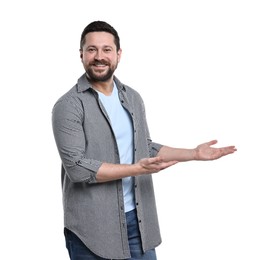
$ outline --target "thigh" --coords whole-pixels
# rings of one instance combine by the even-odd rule
[[[71,260],[104,260],[104,258],[102,258],[96,255],[87,248],[84,244],[74,233],[69,230],[65,228],[64,231],[66,246],[68,250],[69,254]]]
[[[139,247],[137,244],[133,245],[130,245],[131,255],[131,256],[130,260],[157,260],[156,253],[155,249],[154,249],[144,252],[143,251],[140,245],[142,244],[140,243],[139,242]]]
[[[126,213],[127,223],[128,234],[129,244],[131,254],[131,258],[128,260],[157,260],[155,248],[146,252],[143,252],[141,243],[141,239],[139,229],[136,213],[135,211],[130,211],[132,212]]]

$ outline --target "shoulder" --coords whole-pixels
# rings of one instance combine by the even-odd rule
[[[115,82],[119,90],[120,90],[126,94],[128,98],[131,98],[142,101],[142,98],[139,92],[133,88],[125,84],[118,80],[118,78],[114,77]]]
[[[80,98],[81,94],[77,91],[78,87],[78,83],[70,89],[60,97],[58,99],[54,104],[52,108],[52,112],[53,116],[62,116],[65,114],[74,114],[82,116],[83,112],[83,107],[81,97]]]
[[[61,96],[60,96],[56,102],[55,101],[54,107],[59,104],[62,103],[70,103],[77,102],[79,98],[78,96],[79,96],[77,92],[77,84],[74,86],[69,90]]]
[[[91,92],[89,91],[88,91],[91,87],[87,80],[86,81],[86,76],[84,73],[78,80],[76,84],[70,89],[65,93],[55,102],[54,107],[60,104],[68,104],[74,106],[81,106],[82,102],[82,101],[84,98],[85,93]]]

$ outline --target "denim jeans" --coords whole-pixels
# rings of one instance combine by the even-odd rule
[[[141,241],[136,214],[136,209],[126,213],[127,224],[129,244],[131,254],[131,258],[128,258],[128,260],[157,260],[155,249],[150,250],[144,253],[142,250]],[[65,229],[64,232],[65,236],[66,244],[71,260],[109,260],[96,255],[88,249],[78,237],[74,233],[67,229]]]

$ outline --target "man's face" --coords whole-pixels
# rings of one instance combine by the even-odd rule
[[[100,82],[98,81],[104,82],[112,78],[113,74],[116,69],[121,57],[121,49],[117,51],[116,46],[114,42],[114,37],[112,34],[105,32],[89,32],[85,37],[85,43],[80,51],[81,59],[85,70],[90,79],[95,82]]]

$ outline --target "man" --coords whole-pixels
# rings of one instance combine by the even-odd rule
[[[141,97],[136,91],[119,81],[114,75],[116,69],[121,58],[120,40],[118,34],[114,28],[105,22],[101,21],[96,21],[89,24],[84,30],[81,36],[80,49],[80,55],[85,71],[84,75],[79,78],[77,84],[59,99],[54,106],[52,116],[53,130],[57,146],[62,162],[62,181],[64,216],[64,230],[67,249],[72,260],[99,259],[145,259],[156,260],[156,254],[155,249],[161,242],[151,173],[156,173],[179,162],[194,160],[213,160],[237,151],[234,146],[219,148],[211,147],[218,141],[214,140],[200,145],[193,149],[172,148],[153,142],[150,137],[146,121],[144,104]]]

